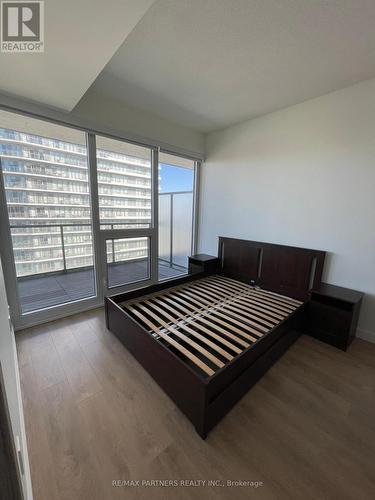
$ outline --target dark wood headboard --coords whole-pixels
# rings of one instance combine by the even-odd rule
[[[309,290],[320,284],[324,265],[325,255],[324,251],[253,241],[223,237],[219,237],[218,257],[219,261],[219,272],[244,282],[258,285],[266,289],[298,299],[307,300],[309,296]]]

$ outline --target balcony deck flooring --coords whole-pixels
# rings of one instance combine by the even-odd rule
[[[47,276],[34,276],[21,279],[18,283],[18,288],[22,311],[25,313],[89,297],[94,295],[94,275],[92,269],[86,269],[79,271],[75,270],[64,273]],[[109,282],[115,285],[129,282],[138,281],[145,278],[147,263],[142,261],[117,264],[109,266]],[[171,278],[185,273],[181,267],[170,267],[169,264],[159,261],[159,277],[162,279]]]

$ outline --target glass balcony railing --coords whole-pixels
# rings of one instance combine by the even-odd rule
[[[91,231],[91,225],[86,223],[67,223],[54,224],[36,224],[30,223],[11,226],[11,236],[12,236],[17,278],[22,277],[39,275],[57,272],[64,272],[93,266],[93,251]],[[107,241],[107,260],[112,263],[140,259],[146,255],[145,249],[135,238],[132,242],[128,242],[121,247],[113,245],[113,241]],[[141,224],[126,221],[122,221],[117,224],[103,224],[101,229],[109,229],[132,228]]]
[[[32,219],[11,221],[11,231],[17,278],[61,272],[65,272],[92,267],[94,262],[91,224],[81,216],[81,220],[52,223],[34,223]],[[187,268],[187,257],[190,253],[191,233],[187,231],[184,221],[185,213],[189,213],[193,193],[189,192],[182,192],[164,193],[159,195],[159,260],[170,267]],[[107,241],[107,263],[129,262],[147,257],[147,250],[144,246],[142,238],[132,238],[131,241],[124,241],[121,245],[115,244],[111,239]],[[140,220],[120,219],[114,224],[112,216],[112,222],[106,224],[104,218],[100,229],[131,229],[149,227],[149,222]]]

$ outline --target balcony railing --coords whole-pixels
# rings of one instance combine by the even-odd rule
[[[34,224],[11,224],[11,230],[14,252],[21,251],[31,251],[47,252],[51,249],[60,255],[56,256],[50,256],[45,255],[40,258],[22,259],[15,259],[17,277],[22,277],[48,274],[56,272],[65,272],[77,269],[88,267],[93,265],[92,235],[91,224],[87,223],[78,223],[72,222],[70,223]],[[114,243],[114,240],[108,240],[107,253],[108,262],[113,263],[133,260],[132,257],[118,258],[117,255],[122,255],[125,253],[138,252],[145,249],[136,245],[116,251]],[[114,223],[105,223],[101,224],[101,229],[119,229],[150,226],[142,222],[138,222],[121,221]],[[21,246],[17,246],[17,237],[34,238],[38,238],[38,236],[42,238],[49,237],[55,240],[53,243],[47,243],[39,245]],[[79,254],[67,255],[67,249],[70,247],[90,247],[88,252]],[[42,262],[52,262],[61,263],[52,269],[47,269],[45,265],[43,270],[37,271],[38,265]],[[89,235],[88,239],[84,241],[69,243],[69,238],[75,235],[82,235],[84,234]],[[74,265],[68,265],[69,259],[85,259],[87,263]],[[37,231],[25,234],[24,232],[14,232],[15,229],[30,230],[35,230],[46,229],[50,231],[41,233]],[[23,271],[19,268],[24,264],[34,265],[34,270],[30,271]],[[136,239],[132,238],[132,244],[136,243]],[[142,258],[138,254],[136,258]],[[145,250],[144,257],[147,255]],[[57,244],[56,239],[59,240]]]
[[[92,230],[90,221],[83,222],[81,217],[81,222],[75,221],[56,223],[33,223],[32,219],[21,224],[11,221],[11,229],[17,276],[18,278],[39,275],[44,275],[59,272],[66,272],[91,267],[93,263]],[[187,268],[187,256],[191,253],[192,207],[192,191],[159,193],[159,260],[164,262],[171,267],[179,267],[183,269]],[[147,257],[147,249],[140,238],[137,247],[137,239],[133,238],[128,247],[120,248],[116,247],[114,240],[107,240],[107,263],[125,262]],[[121,229],[145,227],[150,227],[150,223],[138,219],[137,221],[121,220],[114,222],[101,222],[101,229]],[[70,248],[82,248],[81,253],[68,252]],[[82,236],[81,241],[74,241],[74,236]],[[26,244],[21,243],[21,238],[26,239]],[[22,252],[28,252],[28,256],[22,256]]]
[[[168,263],[170,267],[178,266],[183,268],[187,268],[187,258],[191,253],[192,229],[193,191],[180,191],[178,192],[171,192],[159,193],[159,259]]]

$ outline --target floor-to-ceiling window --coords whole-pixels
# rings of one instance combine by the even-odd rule
[[[186,274],[188,270],[188,257],[192,251],[193,227],[193,205],[194,197],[195,161],[174,155],[161,152],[159,156],[159,185],[158,189],[159,203],[159,279],[166,277],[164,269],[173,270],[175,275]]]
[[[93,261],[93,248],[88,160],[87,156],[86,137],[84,132],[16,114],[0,111],[0,157],[10,228],[20,306],[23,313],[93,296],[96,294]]]
[[[105,284],[108,289],[140,282],[151,280],[151,245],[153,220],[152,199],[152,149],[111,138],[96,135],[96,155],[100,229],[101,235],[108,234],[113,237],[105,237]],[[137,236],[138,232],[144,230],[144,235]]]
[[[101,301],[104,294],[171,278],[187,272],[187,259],[192,250],[194,189],[196,176],[196,161],[162,152],[151,146],[143,146],[23,115],[0,110],[0,162],[2,177],[2,209],[1,220],[4,233],[0,245],[5,250],[8,269],[8,281],[15,292],[12,296],[17,305],[20,316],[41,314],[48,309],[48,318],[54,318],[54,308],[82,301],[92,305]]]

